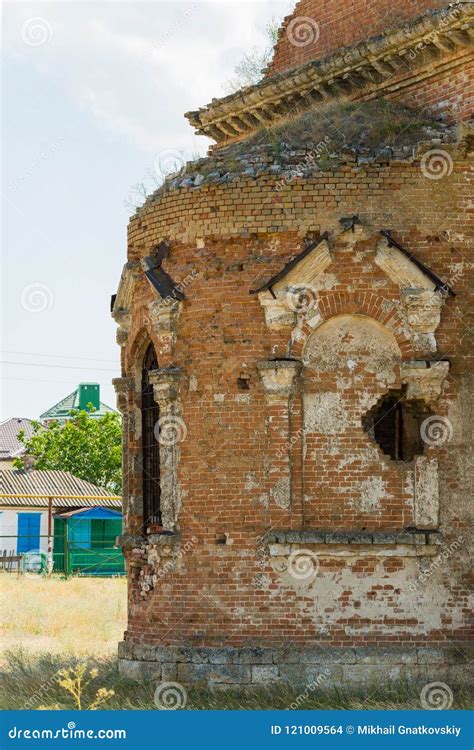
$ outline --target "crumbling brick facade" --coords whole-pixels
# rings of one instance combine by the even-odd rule
[[[122,353],[122,377],[115,381],[124,428],[124,543],[129,575],[129,621],[120,652],[121,671],[126,675],[209,685],[290,683],[305,684],[319,675],[336,684],[361,684],[373,678],[445,679],[451,684],[465,679],[469,623],[468,506],[471,417],[468,410],[473,367],[469,333],[472,322],[472,130],[465,124],[451,143],[426,142],[403,158],[385,154],[362,159],[343,153],[325,169],[308,167],[307,149],[290,157],[306,165],[298,173],[265,166],[250,166],[247,157],[240,173],[212,172],[174,176],[130,221],[128,259],[113,307]],[[160,523],[150,523],[143,486],[142,364],[151,343],[159,366],[148,375],[160,413],[155,435],[159,457]],[[441,159],[442,175],[432,162]]]
[[[446,3],[442,0],[345,0],[336,4],[331,0],[299,0],[293,12],[285,18],[279,33],[274,55],[266,74],[273,75],[306,62],[324,57],[343,48],[353,45],[372,37],[380,36],[387,30],[401,23],[414,19],[424,12],[442,8]]]

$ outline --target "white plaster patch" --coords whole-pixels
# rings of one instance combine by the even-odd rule
[[[258,498],[258,502],[266,509],[268,509],[269,505],[269,498],[267,494],[261,494]]]
[[[323,434],[336,434],[344,432],[350,424],[350,420],[347,411],[346,405],[341,395],[335,392],[325,392],[321,393],[313,393],[305,394],[304,399],[304,414],[305,432],[317,432]]]
[[[379,476],[374,476],[369,478],[355,483],[359,496],[349,503],[351,506],[362,512],[368,513],[375,512],[380,512],[382,500],[393,497],[387,493],[384,480]]]
[[[357,367],[358,363],[356,360],[349,358],[346,363],[347,367],[351,372]]]
[[[332,371],[339,372],[346,368],[348,360],[363,361],[365,371],[373,373],[383,374],[387,378],[401,359],[401,353],[393,333],[387,328],[371,317],[363,315],[339,315],[331,318],[318,327],[307,340],[304,352],[304,360],[308,366],[324,372]]]
[[[371,393],[365,390],[360,396],[358,402],[358,410],[363,413],[368,411],[378,402],[379,398],[378,394]]]
[[[235,395],[234,399],[236,403],[250,403],[251,398],[249,394],[238,394],[236,395]]]
[[[244,487],[246,491],[251,491],[251,490],[256,488],[259,486],[254,473],[247,473],[246,476],[246,481]]]
[[[290,477],[281,477],[272,489],[271,494],[272,498],[277,506],[281,508],[285,509],[289,508],[290,504]]]
[[[438,468],[438,461],[436,457],[431,459],[426,456],[416,456],[415,461],[415,523],[417,527],[434,529],[438,527],[439,521],[439,491]]]
[[[313,283],[314,287],[319,290],[324,290],[328,291],[332,289],[338,282],[337,276],[333,273],[322,273]]]

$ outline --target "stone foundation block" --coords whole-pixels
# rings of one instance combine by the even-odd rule
[[[134,680],[150,679],[181,683],[186,686],[217,687],[263,687],[280,683],[303,689],[365,689],[370,686],[400,681],[420,685],[433,681],[446,681],[451,688],[463,684],[472,684],[472,675],[468,667],[469,651],[461,646],[416,648],[380,647],[335,648],[322,646],[302,647],[297,646],[272,648],[268,647],[242,648],[235,647],[201,648],[170,646],[143,646],[136,644],[122,643],[119,648],[119,669],[121,676]]]

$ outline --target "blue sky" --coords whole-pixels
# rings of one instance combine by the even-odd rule
[[[293,0],[262,0],[258,2],[82,2],[64,0],[56,3],[16,2],[4,4],[3,140],[2,369],[1,419],[13,416],[34,418],[84,381],[100,382],[102,399],[114,407],[115,398],[110,380],[119,374],[119,350],[115,342],[115,325],[109,314],[110,295],[115,291],[126,254],[126,226],[135,197],[133,186],[142,181],[151,186],[149,175],[159,164],[166,168],[175,153],[189,157],[206,151],[209,140],[196,136],[182,114],[226,93],[225,86],[243,53],[266,45],[265,24],[273,17],[281,18],[293,8]]]

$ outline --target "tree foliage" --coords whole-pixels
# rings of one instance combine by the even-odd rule
[[[116,493],[121,493],[121,427],[119,414],[107,413],[101,417],[93,417],[88,411],[70,411],[71,418],[63,426],[57,422],[50,422],[46,427],[38,422],[33,422],[34,434],[27,440],[23,431],[17,436],[26,448],[26,454],[35,457],[35,469],[67,471],[80,478]],[[24,469],[24,456],[13,461],[15,468]]]
[[[234,69],[234,76],[225,85],[226,92],[230,94],[235,92],[244,87],[258,83],[261,79],[265,69],[272,59],[273,49],[278,37],[278,31],[280,24],[274,17],[267,24],[265,28],[267,43],[263,51],[254,46],[251,52],[245,53]]]

